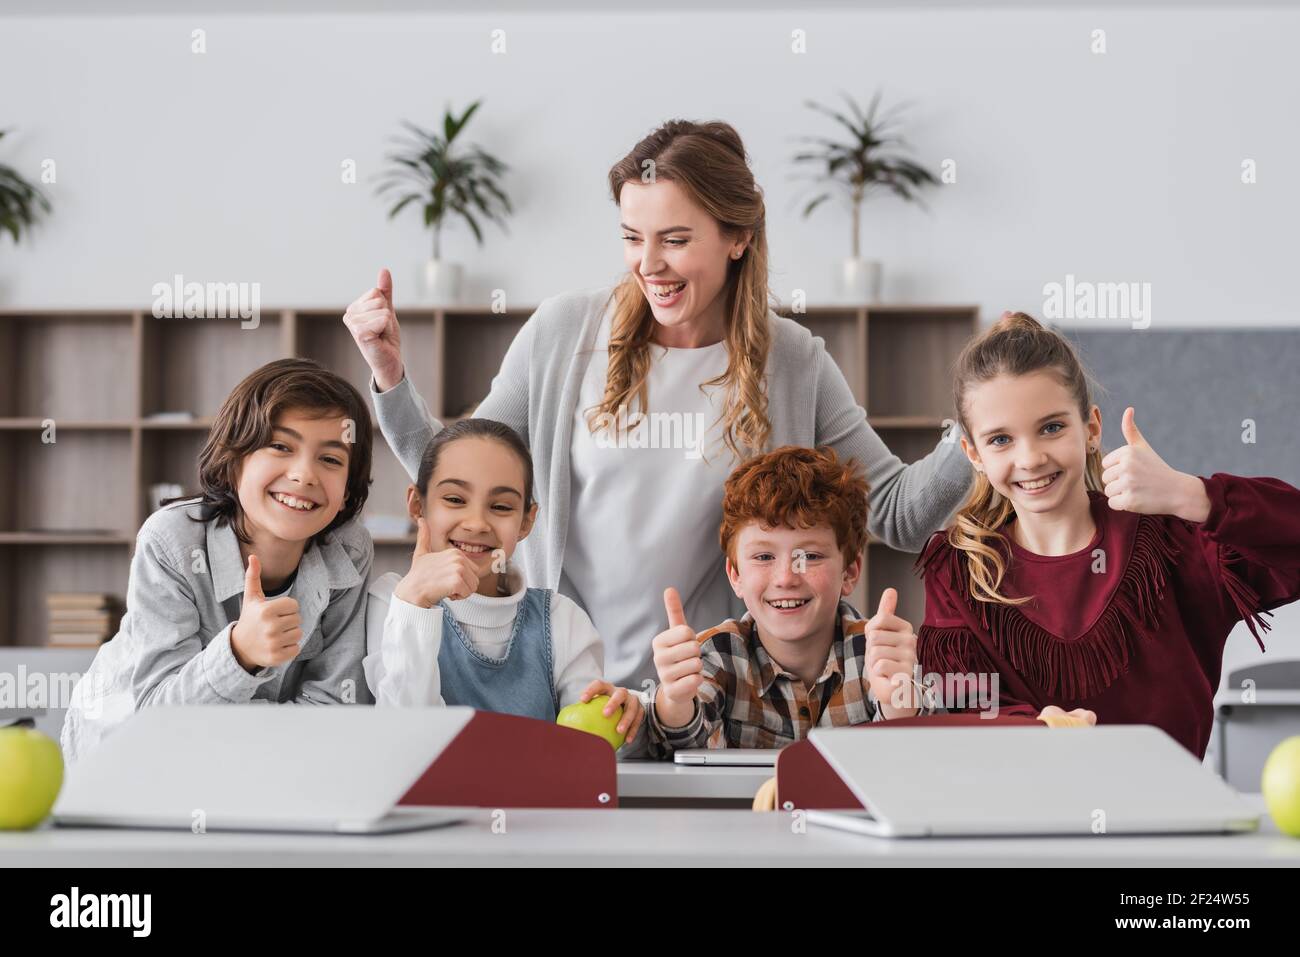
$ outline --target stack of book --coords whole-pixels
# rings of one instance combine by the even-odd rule
[[[115,597],[108,594],[94,593],[51,592],[46,595],[48,614],[48,645],[52,647],[97,647],[116,633],[120,617]]]

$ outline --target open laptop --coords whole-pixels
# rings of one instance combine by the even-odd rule
[[[1135,834],[1252,831],[1260,818],[1234,790],[1160,729],[1151,726],[1107,725],[1087,728],[1041,729],[1031,727],[814,729],[808,738],[868,811],[807,811],[808,822],[883,837]]]
[[[472,708],[406,708],[227,705],[221,706],[150,707],[140,711],[67,770],[65,784],[53,811],[59,825],[88,826],[349,833],[379,833],[421,829],[459,822],[470,812],[462,808],[395,808],[398,801],[472,718]]]
[[[709,749],[705,748],[682,749],[674,752],[674,762],[681,765],[692,766],[768,767],[774,767],[780,749],[730,748]]]

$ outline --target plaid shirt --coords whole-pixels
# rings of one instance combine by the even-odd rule
[[[704,680],[698,692],[692,721],[680,728],[666,727],[658,719],[653,704],[646,710],[651,754],[661,757],[683,748],[779,748],[802,739],[816,726],[845,726],[886,720],[865,675],[867,624],[845,600],[840,602],[836,634],[824,670],[810,691],[799,677],[777,665],[761,644],[750,613],[738,621],[731,619],[700,634]],[[933,707],[923,702],[919,714],[933,713]]]

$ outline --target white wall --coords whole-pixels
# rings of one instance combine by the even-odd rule
[[[379,263],[395,269],[398,305],[418,294],[415,271],[429,244],[413,213],[390,224],[369,180],[400,118],[431,122],[445,104],[487,98],[469,132],[516,167],[507,185],[519,208],[508,237],[494,230],[481,251],[465,231],[448,236],[448,251],[468,265],[474,291],[503,287],[514,304],[613,281],[622,266],[616,209],[605,194],[605,172],[638,138],[667,117],[725,118],[742,132],[768,198],[774,289],[784,299],[801,287],[813,302],[830,299],[837,260],[847,254],[847,215],[827,209],[801,220],[789,160],[796,135],[833,131],[801,104],[807,96],[829,101],[843,88],[865,100],[875,88],[916,103],[907,128],[920,156],[932,166],[956,158],[959,182],[933,191],[928,214],[889,198],[867,208],[866,253],[885,260],[887,300],[979,303],[988,315],[1014,305],[1041,312],[1043,283],[1065,279],[1150,282],[1155,325],[1295,325],[1292,275],[1300,188],[1291,169],[1300,147],[1294,112],[1300,93],[1293,55],[1300,39],[1300,13],[1280,10],[930,11],[733,14],[423,16],[0,18],[0,126],[20,129],[0,145],[0,158],[36,176],[42,158],[56,159],[55,215],[21,248],[0,239],[0,307],[137,306],[150,302],[150,286],[179,272],[192,280],[261,282],[263,305],[341,306],[366,287]],[[345,157],[358,161],[362,182],[344,186],[338,172]],[[1246,156],[1258,161],[1259,183],[1242,186],[1239,165]],[[507,55],[489,53],[489,30],[507,30]],[[190,29],[206,28],[208,53],[190,53]],[[1089,52],[1091,29],[1106,29],[1108,53]],[[807,54],[789,52],[795,28],[807,30]]]

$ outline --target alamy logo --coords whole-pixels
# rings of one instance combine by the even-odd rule
[[[107,679],[99,673],[82,674],[75,672],[55,672],[29,671],[25,664],[19,664],[14,672],[0,672],[0,709],[67,709],[77,705],[87,717],[99,717],[102,702],[108,691]],[[82,684],[81,693],[75,691]]]
[[[70,894],[57,894],[51,898],[50,926],[57,928],[131,928],[135,937],[149,937],[151,930],[151,894],[81,894],[78,887],[72,886]]]
[[[919,661],[913,668],[912,683],[903,678],[895,687],[891,696],[891,704],[899,709],[915,707],[923,703],[932,707],[940,706],[952,710],[971,710],[980,712],[980,719],[996,719],[1000,709],[999,695],[1000,672],[986,673],[924,672]],[[923,697],[922,701],[915,700],[918,689]]]
[[[628,414],[626,405],[619,405],[617,415],[603,412],[594,417],[595,430],[593,437],[598,448],[641,449],[682,449],[686,459],[700,459],[707,426],[705,413],[657,412]]]
[[[240,318],[241,329],[257,329],[260,324],[260,283],[237,282],[215,283],[186,282],[182,274],[175,274],[171,283],[161,282],[155,283],[150,290],[153,296],[152,315],[156,318]]]
[[[1073,274],[1067,274],[1064,283],[1050,282],[1043,286],[1044,305],[1042,311],[1047,320],[1076,319],[1121,319],[1130,321],[1133,329],[1147,329],[1151,323],[1151,282],[1106,282],[1098,283],[1076,280]]]

